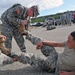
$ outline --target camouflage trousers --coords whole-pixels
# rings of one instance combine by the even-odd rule
[[[55,72],[57,63],[58,55],[58,54],[55,49],[55,48],[47,45],[43,45],[41,49],[42,54],[45,55],[46,59],[38,58],[40,57],[35,57],[35,55],[33,54],[25,53],[27,54],[23,53],[21,54],[20,58],[20,62],[24,63],[24,64],[28,63],[34,67],[40,69],[44,71],[51,72]],[[43,40],[43,39],[35,36],[29,33],[26,37],[26,39],[27,39],[34,45],[35,45]]]
[[[5,43],[6,49],[7,47],[10,51],[12,48],[12,38],[14,37],[15,40],[21,51],[25,51],[26,49],[24,41],[25,43],[25,41],[23,37],[23,35],[21,35],[21,34],[17,29],[13,27],[13,24],[12,26],[8,24],[5,20],[3,20],[2,27],[2,34],[6,36],[6,41]]]
[[[0,66],[3,66],[8,64],[12,64],[14,62],[12,58],[5,55],[6,54],[1,53],[1,50],[0,53]]]

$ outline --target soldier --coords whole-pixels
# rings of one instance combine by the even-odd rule
[[[63,14],[60,16],[61,22],[61,24],[64,25],[66,24],[66,16],[67,15]]]
[[[33,34],[28,33],[27,35],[26,33],[26,37],[32,44],[37,45],[36,47],[37,49],[41,49],[41,51],[46,57],[47,58],[43,59],[39,57],[39,58],[34,56],[33,54],[23,53],[21,55],[19,58],[20,58],[19,61],[25,64],[28,63],[36,68],[38,68],[44,71],[46,71],[52,73],[50,72],[56,73],[54,72],[58,73],[60,71],[74,71],[75,73],[75,60],[74,62],[75,58],[75,31],[73,31],[73,33],[72,31],[68,37],[68,40],[64,42],[60,43],[52,41],[47,41],[45,40],[32,35]],[[64,52],[60,54],[58,54],[54,48],[55,47],[64,47]]]
[[[67,25],[71,25],[71,15],[70,11],[67,11],[66,15],[66,19]]]
[[[5,45],[10,51],[12,48],[12,37],[14,37],[14,38],[17,43],[19,47],[22,52],[26,52],[26,48],[24,44],[24,39],[22,33],[23,35],[24,29],[28,29],[28,22],[30,21],[27,21],[31,18],[29,17],[37,17],[39,15],[38,6],[36,5],[29,8],[25,7],[20,4],[14,4],[13,6],[8,9],[3,13],[1,17],[2,23],[2,34],[6,36],[7,37],[6,40]]]

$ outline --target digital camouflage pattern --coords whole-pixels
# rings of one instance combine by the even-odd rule
[[[22,34],[26,31],[24,30],[28,30],[30,23],[30,18],[31,17],[27,16],[26,11],[27,13],[28,8],[23,6],[20,4],[14,4],[13,6],[8,9],[3,13],[1,17],[2,23],[2,34],[6,36],[7,38],[6,43],[5,41],[5,46],[11,50],[12,46],[11,41],[12,43],[12,36],[13,36],[17,43],[20,48],[21,51],[26,51],[26,48],[24,44],[24,39]],[[38,6],[34,5],[36,6],[32,6],[32,8],[33,8],[35,13],[34,17],[38,15],[39,15],[38,8]],[[28,20],[27,26],[26,24],[25,27],[22,25],[21,26],[21,21],[24,20],[26,20],[24,19]]]
[[[12,36],[14,36],[14,38],[16,41],[21,50],[21,51],[25,51],[26,49],[25,45],[24,44],[24,39],[20,32],[19,33],[18,28],[21,24],[21,20],[28,18],[27,17],[26,13],[27,9],[27,8],[19,4],[16,4],[14,5],[8,9],[3,13],[1,17],[2,23],[2,34],[6,36],[7,38],[5,44],[5,46],[11,50],[12,46]],[[15,11],[19,10],[21,12],[19,14]]]
[[[7,56],[0,51],[0,66],[2,66],[13,63],[13,61],[14,63],[13,58]]]
[[[68,25],[71,25],[71,15],[70,11],[67,11],[66,16],[66,21]]]
[[[64,25],[66,24],[66,14],[61,14],[60,18],[61,20],[61,24]]]
[[[41,49],[41,52],[44,53],[42,54],[46,56],[46,59],[42,59],[42,58],[35,57],[35,55],[27,53],[25,54],[21,54],[20,58],[20,62],[24,63],[24,64],[28,63],[36,68],[40,69],[44,71],[51,72],[55,72],[57,62],[58,56],[58,55],[55,49],[53,49],[55,48],[50,46],[44,45],[43,45]],[[26,39],[27,39],[34,45],[35,45],[43,40],[42,38],[39,38],[29,33],[26,37]]]

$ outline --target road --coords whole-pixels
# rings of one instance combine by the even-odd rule
[[[31,33],[37,36],[47,40],[62,42],[66,40],[67,40],[67,38],[70,33],[71,32],[75,30],[75,25],[71,25],[73,26],[57,26],[56,29],[52,30],[48,30],[47,32],[46,28],[40,27],[35,28],[31,30]],[[0,68],[0,75],[52,75],[52,74],[40,71],[36,69],[35,69],[28,64],[23,64],[19,62],[15,62],[15,63],[1,67]],[[32,53],[33,53],[37,56],[39,56],[44,57],[40,51],[41,50],[36,50],[36,46],[32,45],[28,40],[25,40],[25,43],[27,48],[27,52]],[[15,44],[15,40],[13,38],[12,48],[12,52],[15,52],[16,54],[20,54],[21,52],[16,43]],[[56,48],[57,52],[61,52],[59,53],[63,52],[63,48]],[[25,36],[24,37],[25,39]]]

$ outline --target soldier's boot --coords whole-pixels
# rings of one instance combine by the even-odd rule
[[[7,55],[11,52],[10,51],[9,49],[5,47],[3,43],[0,43],[0,49],[3,54]]]
[[[4,35],[0,35],[0,49],[3,54],[8,55],[10,52],[10,50],[5,47],[4,42],[6,41],[6,37]]]

